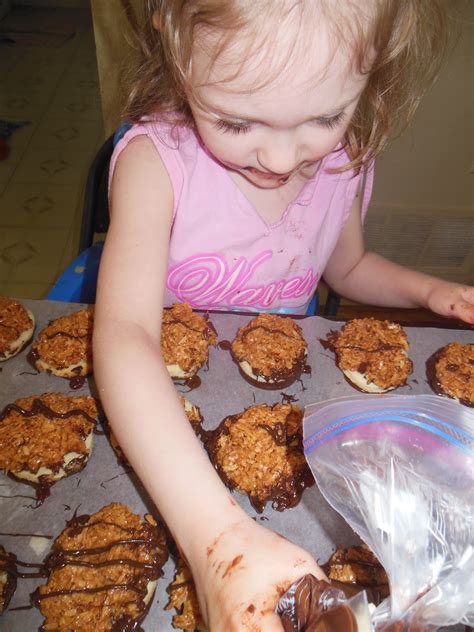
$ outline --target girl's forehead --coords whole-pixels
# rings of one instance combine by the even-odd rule
[[[367,75],[361,74],[354,61],[350,46],[338,45],[331,30],[322,22],[310,32],[301,26],[296,34],[291,28],[277,34],[282,37],[251,39],[247,33],[236,33],[216,56],[218,42],[213,34],[203,32],[201,41],[197,37],[192,59],[192,78],[193,90],[197,99],[221,109],[231,101],[240,111],[249,111],[253,115],[246,118],[257,118],[261,110],[262,117],[267,116],[274,110],[285,108],[290,111],[294,109],[295,101],[299,101],[298,112],[307,109],[312,115],[329,113],[361,92],[367,81]]]
[[[314,22],[295,19],[283,21],[273,20],[259,33],[244,30],[223,33],[204,27],[196,29],[193,48],[190,80],[193,89],[210,86],[217,86],[224,91],[251,94],[256,91],[277,90],[282,86],[290,84],[300,90],[310,89],[325,81],[330,74],[345,77],[360,75],[353,43],[341,40],[340,31],[333,28],[327,20],[321,18]]]

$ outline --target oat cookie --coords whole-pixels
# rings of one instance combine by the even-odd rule
[[[457,342],[453,342],[438,350],[428,361],[427,366],[429,382],[435,392],[455,399],[466,406],[474,407],[474,344],[464,344]]]
[[[286,387],[299,378],[302,371],[305,366],[307,354],[307,345],[301,329],[293,319],[273,314],[261,314],[250,321],[247,325],[240,327],[231,346],[231,351],[233,358],[238,365],[243,376],[257,386],[277,389]]]
[[[161,339],[161,350],[169,373],[172,378],[187,379],[195,375],[198,371],[208,360],[209,346],[217,344],[217,336],[211,321],[194,312],[188,303],[176,303],[170,308],[164,310],[163,315]]]
[[[203,419],[199,407],[192,404],[188,399],[181,395],[179,398],[182,404],[186,414],[195,432],[199,435],[201,431],[201,426]],[[128,461],[114,433],[110,430],[110,442],[118,458],[119,463],[125,466],[129,466]]]
[[[0,362],[8,359],[19,353],[27,344],[33,336],[35,325],[35,320],[31,311],[23,306],[19,301],[2,296],[0,296]]]
[[[288,404],[276,404],[272,406],[264,404],[250,407],[241,413],[225,418],[215,430],[205,434],[206,447],[213,463],[221,477],[228,487],[248,495],[250,502],[257,512],[262,512],[267,501],[272,501],[273,508],[279,511],[295,506],[299,503],[303,490],[315,482],[305,459],[302,444],[302,411],[296,406]]]
[[[36,339],[28,356],[29,361],[37,370],[46,371],[60,377],[71,378],[92,374],[92,337],[94,309],[90,307],[52,321],[49,325],[41,331]]]
[[[44,499],[49,493],[49,487],[57,481],[84,468],[92,449],[93,432],[99,412],[95,400],[91,397],[72,397],[59,394],[46,394],[19,399],[5,407],[0,413],[0,467],[13,477],[37,486],[38,499]]]
[[[362,590],[366,590],[368,594],[369,600],[377,605],[388,596],[390,591],[389,587],[388,578],[384,569],[377,558],[364,543],[363,545],[346,548],[340,548],[335,551],[327,562],[322,567],[327,576],[331,580],[331,584],[349,584],[355,587],[357,591]]]
[[[405,384],[412,371],[413,365],[407,354],[409,345],[406,334],[400,325],[389,321],[383,321],[372,318],[350,320],[346,323],[340,332],[331,332],[328,337],[329,344],[335,352],[337,364],[347,379],[357,388],[362,391],[372,393],[383,393],[394,389]]]
[[[0,544],[0,616],[6,610],[11,599],[16,589],[17,581],[17,574],[16,559],[14,555],[7,552]]]
[[[174,579],[167,588],[169,599],[165,609],[169,610],[174,608],[177,612],[173,617],[172,624],[174,629],[181,629],[187,632],[206,632],[207,629],[201,615],[194,583],[190,570],[181,558],[179,558]]]
[[[48,581],[33,593],[33,600],[40,610],[45,619],[42,629],[58,632],[110,632],[122,632],[140,629],[139,624],[147,614],[162,567],[168,556],[163,528],[148,514],[143,521],[126,506],[119,503],[112,503],[91,516],[80,516],[73,519],[58,537],[46,562],[49,573]]]

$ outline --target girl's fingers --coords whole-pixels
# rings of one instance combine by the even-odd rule
[[[474,305],[474,287],[466,287],[461,290],[461,295],[463,299],[469,303]]]
[[[456,305],[455,312],[455,316],[460,319],[470,324],[474,324],[474,304],[461,302]]]
[[[256,627],[249,626],[248,631],[263,632],[283,632],[283,627],[280,619],[278,615],[272,612],[266,615],[261,619],[257,622]]]

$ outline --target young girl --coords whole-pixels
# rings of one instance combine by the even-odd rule
[[[474,323],[474,290],[408,270],[363,249],[362,224],[371,193],[374,159],[389,138],[414,112],[419,99],[436,72],[445,39],[443,14],[436,0],[257,0],[149,0],[142,45],[143,59],[134,76],[126,115],[134,124],[116,147],[111,169],[111,223],[102,260],[97,301],[94,349],[97,379],[103,404],[117,437],[167,523],[194,575],[203,616],[212,632],[282,629],[273,611],[279,596],[292,582],[307,573],[324,576],[308,553],[255,523],[230,497],[199,445],[181,407],[160,354],[160,326],[163,307],[184,299],[197,309],[246,310],[304,313],[321,276],[339,293],[363,303],[399,307],[427,307],[440,314]],[[238,559],[232,573],[221,572]]]

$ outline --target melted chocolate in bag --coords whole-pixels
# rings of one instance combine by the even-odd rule
[[[277,612],[281,619],[285,632],[357,632],[358,628],[355,617],[351,609],[344,603],[345,597],[343,593],[324,581],[318,580],[312,575],[306,575],[294,584],[290,588],[280,600],[277,607]]]

